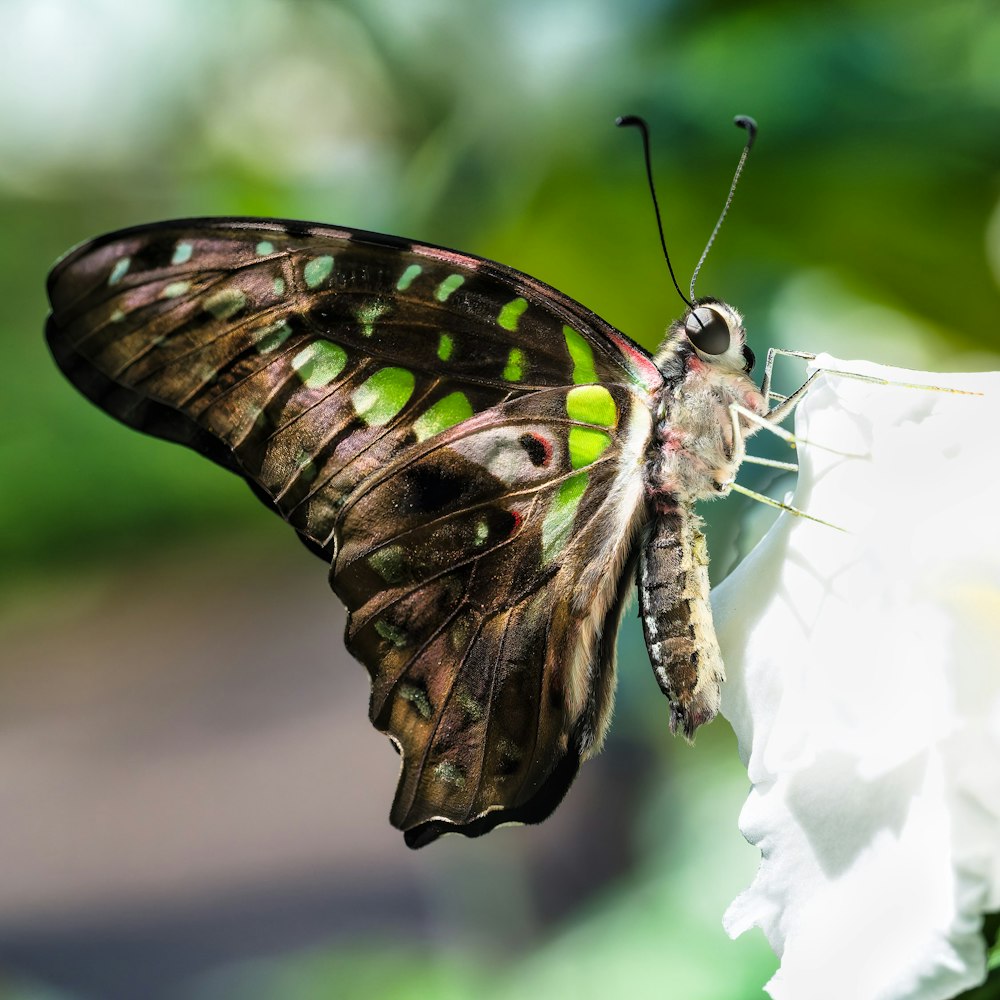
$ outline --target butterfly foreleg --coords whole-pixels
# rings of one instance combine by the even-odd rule
[[[777,356],[790,357],[815,362],[817,355],[807,352],[770,348],[767,354],[761,392],[769,408],[772,401],[777,401],[778,405],[768,411],[767,417],[769,421],[779,422],[789,415],[816,378],[821,374],[831,375],[878,385],[891,386],[964,395],[981,395],[981,393],[949,387],[887,379],[846,370],[827,368],[819,368],[790,396],[786,397],[772,391],[771,386],[774,361]]]
[[[774,363],[777,357],[792,357],[810,361],[815,360],[816,355],[808,352],[792,351],[773,347],[768,349],[765,365],[764,375],[760,391],[768,408],[768,416],[782,410],[779,421],[789,414],[800,400],[817,373],[813,374],[798,390],[789,397],[773,392],[771,388]],[[777,401],[780,405],[771,410],[772,400]],[[786,406],[790,401],[792,406]]]

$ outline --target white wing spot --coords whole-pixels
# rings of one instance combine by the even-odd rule
[[[118,284],[128,271],[131,263],[130,257],[126,256],[116,262],[112,270],[108,279],[108,285],[111,286]]]
[[[179,241],[176,245],[171,261],[171,265],[179,265],[187,262],[191,259],[193,252],[193,244],[189,241]]]

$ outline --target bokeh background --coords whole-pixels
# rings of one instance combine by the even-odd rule
[[[632,616],[621,639],[618,709],[609,744],[547,823],[409,852],[386,821],[398,764],[386,740],[367,726],[367,675],[341,648],[342,617],[319,562],[236,479],[189,452],[126,430],[83,401],[58,375],[42,343],[45,272],[72,243],[114,228],[167,217],[247,214],[311,219],[411,236],[501,260],[558,286],[652,349],[678,309],[659,251],[636,135],[611,127],[617,113],[649,116],[668,240],[684,285],[721,207],[742,142],[731,116],[752,113],[762,129],[729,218],[698,285],[743,309],[758,358],[772,344],[942,371],[996,369],[1000,339],[1000,15],[990,0],[848,0],[834,5],[631,0],[2,0],[0,15],[0,658],[0,998],[228,998],[626,996],[732,1000],[755,997],[777,964],[760,934],[729,942],[719,924],[725,905],[751,879],[758,858],[735,829],[747,782],[728,726],[720,719],[691,748],[674,740]],[[715,579],[722,577],[766,526],[770,513],[737,497],[707,509]],[[780,496],[788,484],[747,469],[746,483]],[[929,504],[928,534],[961,529],[936,523]]]

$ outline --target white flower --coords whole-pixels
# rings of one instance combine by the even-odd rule
[[[740,817],[741,831],[763,854],[754,883],[732,903],[723,921],[732,937],[759,925],[782,962],[767,988],[775,1000],[929,1000],[949,997],[980,982],[986,973],[981,917],[1000,906],[1000,374],[952,375],[913,372],[822,356],[815,367],[856,371],[882,379],[975,390],[983,397],[878,385],[824,374],[796,412],[796,434],[816,444],[800,445],[796,507],[848,529],[848,535],[783,513],[757,548],[714,593],[715,616],[728,674],[721,707],[736,733],[753,788]]]

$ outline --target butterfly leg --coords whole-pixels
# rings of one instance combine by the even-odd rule
[[[743,459],[744,462],[782,470],[785,471],[797,472],[799,467],[794,463],[780,461],[746,454]]]
[[[764,375],[761,387],[761,392],[769,408],[772,400],[777,400],[780,404],[784,404],[790,399],[794,399],[796,404],[800,399],[809,381],[789,397],[785,397],[771,390],[773,368],[775,360],[778,356],[799,358],[808,361],[815,360],[816,355],[808,352],[793,351],[776,348],[769,348],[767,354]],[[785,415],[792,410],[787,408]],[[794,402],[791,408],[794,408]]]
[[[807,519],[842,532],[847,533],[847,529],[809,514],[799,509],[747,488],[735,482],[731,484],[731,489],[756,501],[802,518]]]
[[[772,410],[766,416],[761,416],[733,402],[729,408],[732,421],[732,431],[735,444],[738,449],[742,449],[746,435],[741,417],[745,418],[755,424],[751,431],[761,428],[765,429],[787,441],[793,447],[804,438],[797,438],[770,420]],[[732,481],[727,484],[728,489],[744,495],[758,502],[787,512],[795,516],[810,520],[841,531],[847,530],[787,504],[775,500]],[[814,374],[796,393],[786,399],[781,405],[790,402],[793,409],[818,373]],[[767,460],[757,460],[757,464],[764,464],[796,472],[798,467],[790,463],[784,463]]]
[[[878,385],[893,386],[963,395],[982,395],[981,393],[941,386],[884,379],[879,377],[837,369],[822,368],[812,373],[802,386],[789,397],[785,397],[771,390],[771,384],[774,361],[777,356],[791,357],[812,361],[817,357],[813,353],[770,348],[767,354],[761,392],[770,407],[771,400],[777,401],[779,405],[768,411],[768,419],[782,420],[791,412],[816,378],[823,373]]]
[[[774,363],[778,356],[795,358],[810,361],[817,357],[813,353],[775,348],[768,348],[764,374],[760,391],[768,411],[762,415],[733,402],[730,408],[733,424],[734,442],[739,454],[745,438],[762,427],[781,438],[794,448],[799,441],[810,443],[779,426],[794,410],[804,397],[823,370],[814,371],[799,388],[787,397],[773,391],[771,387]],[[770,460],[746,457],[747,460],[757,464],[768,465],[793,471],[798,470],[789,463],[777,463]],[[740,416],[754,427],[744,429]],[[778,405],[771,407],[773,401]]]
[[[799,442],[806,443],[812,443],[803,438],[798,437],[780,426],[780,420],[787,416],[787,412],[776,420],[772,418],[772,411],[764,415],[759,414],[735,402],[730,404],[729,409],[733,422],[734,445],[737,454],[740,453],[746,438],[760,429],[766,430],[788,443],[794,449]],[[743,420],[750,424],[749,428],[744,427]],[[797,404],[800,399],[795,399],[793,405]]]
[[[741,450],[745,438],[759,429],[766,429],[780,437],[794,448],[798,442],[811,443],[796,437],[778,425],[789,416],[821,373],[874,384],[973,395],[978,393],[938,386],[889,380],[837,369],[819,369],[813,372],[802,385],[787,397],[774,392],[771,388],[774,361],[777,356],[792,357],[809,361],[816,360],[813,353],[769,348],[760,392],[769,408],[766,414],[760,415],[735,403],[730,406],[735,446]],[[845,529],[742,486],[732,481],[727,487],[761,503],[786,511],[792,515],[809,519],[840,531]],[[797,472],[796,465],[744,455],[744,461]],[[744,430],[744,420],[753,426]],[[771,408],[772,400],[777,404]]]

